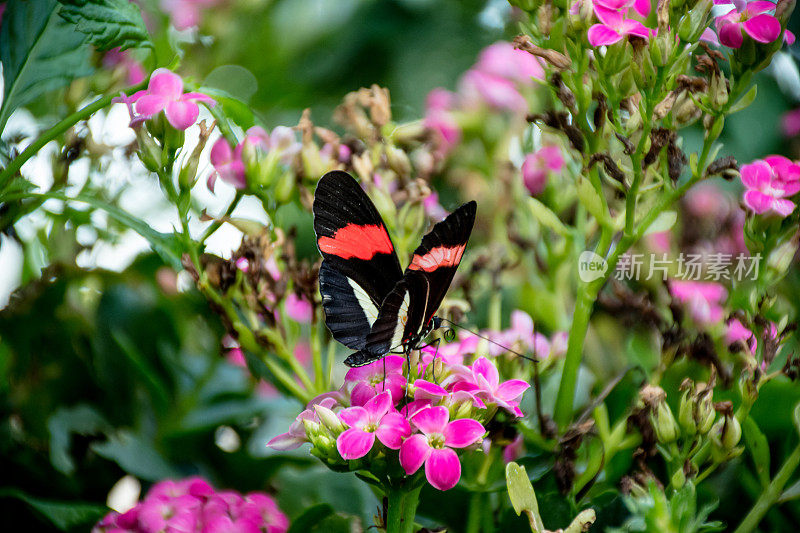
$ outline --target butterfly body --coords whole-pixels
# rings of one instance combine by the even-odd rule
[[[324,259],[320,271],[320,288],[327,326],[338,341],[356,351],[344,361],[350,366],[360,366],[376,360],[391,352],[405,353],[420,346],[424,338],[441,323],[434,315],[452,280],[462,256],[474,223],[476,202],[466,203],[433,227],[413,254],[411,264],[402,271],[389,234],[376,208],[354,178],[342,171],[331,171],[321,178],[316,190],[313,208],[317,245]]]

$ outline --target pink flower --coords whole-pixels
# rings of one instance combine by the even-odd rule
[[[447,215],[446,211],[439,202],[438,196],[438,192],[432,192],[422,200],[423,207],[428,217],[438,221],[444,219]]]
[[[784,134],[789,137],[793,137],[800,134],[800,108],[786,112],[783,116],[781,121],[782,125],[782,129]]]
[[[292,292],[291,292],[286,296],[285,307],[287,315],[296,322],[305,324],[310,323],[313,317],[313,306],[308,300]]]
[[[743,32],[759,43],[769,43],[775,41],[781,34],[781,25],[777,18],[767,12],[774,12],[776,4],[763,0],[757,0],[748,3],[744,6],[740,5],[734,7],[730,12],[717,18],[715,22],[721,43],[731,48],[740,48],[743,43]]]
[[[525,51],[517,49],[510,42],[497,42],[483,49],[480,54],[475,68],[480,71],[498,77],[530,85],[533,78],[544,79],[544,71],[538,58]]]
[[[521,434],[518,434],[512,442],[503,448],[503,459],[505,463],[515,461],[522,456],[525,450],[524,444],[524,440]]]
[[[565,164],[560,148],[556,146],[544,146],[535,152],[527,155],[522,165],[522,175],[524,183],[530,194],[535,196],[543,192],[547,182],[547,179],[551,172],[559,172],[564,168]]]
[[[148,532],[169,531],[194,531],[198,524],[198,512],[202,506],[202,500],[189,495],[185,495],[173,497],[152,497],[148,496],[140,505],[140,509],[138,513],[138,523],[143,530]]]
[[[594,11],[600,23],[591,26],[588,31],[588,39],[590,44],[595,47],[613,44],[621,40],[627,35],[633,35],[647,39],[650,37],[650,30],[640,22],[634,19],[627,19],[623,11],[607,8],[595,2],[594,7]]]
[[[168,121],[175,129],[185,130],[195,122],[199,114],[199,108],[196,102],[200,102],[210,106],[216,105],[214,100],[204,94],[195,92],[183,93],[183,82],[180,76],[164,68],[160,68],[153,72],[146,91],[136,101],[135,108],[138,113],[146,118],[150,118],[164,111]]]
[[[420,410],[411,419],[412,424],[422,432],[409,437],[401,444],[399,458],[400,464],[408,475],[414,474],[424,463],[426,477],[431,485],[440,490],[449,490],[457,484],[461,475],[461,466],[457,455],[453,448],[464,448],[477,442],[486,431],[478,421],[469,418],[449,421],[449,411],[441,405]]]
[[[720,46],[720,42],[718,37],[714,31],[710,28],[705,28],[703,32],[699,38],[699,40],[718,47]]]
[[[135,85],[141,83],[146,77],[146,73],[143,67],[139,61],[135,60],[127,50],[123,51],[118,48],[114,48],[106,52],[103,58],[103,66],[110,69],[119,67],[126,75],[126,83],[130,85]]]
[[[220,0],[161,0],[162,9],[169,14],[173,24],[177,30],[182,30],[187,29],[198,25],[200,21],[201,10],[215,5]]]
[[[359,406],[352,407],[342,410],[339,414],[340,419],[350,427],[338,436],[336,444],[340,455],[347,460],[363,458],[371,449],[376,438],[387,447],[391,449],[399,449],[403,440],[411,434],[411,428],[407,419],[393,409],[392,396],[389,391],[384,391],[366,402],[363,407]]]
[[[255,126],[248,129],[245,135],[245,139],[233,149],[224,137],[220,137],[212,147],[209,157],[211,163],[216,171],[209,178],[209,189],[213,192],[216,175],[239,190],[246,187],[246,167],[243,157],[245,150],[261,149],[268,150],[271,142],[270,137],[262,127]]]
[[[795,203],[785,198],[795,195],[800,189],[800,166],[780,156],[772,156],[763,160],[757,160],[752,163],[744,165],[740,168],[742,182],[747,189],[744,195],[744,204],[757,215],[772,211],[784,217],[789,215],[795,209]]]
[[[382,359],[366,365],[349,369],[345,377],[345,382],[353,387],[350,396],[352,405],[363,405],[375,395],[384,391],[390,391],[394,403],[398,403],[404,396],[404,391],[406,384],[406,379],[403,374],[403,369],[405,362],[403,356],[393,355],[387,355]]]
[[[703,326],[717,323],[722,320],[724,313],[721,305],[727,297],[727,289],[719,283],[684,280],[670,280],[669,289],[673,298],[680,302],[688,305],[692,318]]]
[[[460,82],[460,90],[467,102],[485,103],[491,107],[501,110],[506,110],[514,112],[525,112],[528,106],[526,100],[519,91],[513,81],[478,70],[474,68],[465,73]]]
[[[487,403],[495,404],[505,409],[516,416],[520,417],[524,415],[519,407],[519,402],[524,392],[531,386],[525,380],[513,379],[500,383],[498,370],[494,364],[485,357],[480,357],[472,365],[470,379],[456,383],[453,387],[453,391],[464,390],[473,394]]]
[[[461,129],[450,110],[454,107],[455,97],[453,93],[442,88],[435,88],[428,95],[426,99],[426,115],[424,121],[424,126],[432,132],[437,146],[437,154],[441,157],[445,156],[461,141]]]
[[[270,440],[266,445],[274,450],[284,451],[296,449],[309,440],[305,428],[304,420],[318,424],[320,420],[314,407],[318,405],[331,410],[335,407],[341,405],[343,398],[340,392],[330,392],[318,396],[311,400],[304,411],[299,414],[289,428],[288,432],[278,435]]]
[[[726,342],[729,345],[741,342],[747,347],[751,352],[755,344],[755,339],[753,333],[748,329],[737,319],[733,318],[728,322],[725,336]]]
[[[638,14],[644,18],[648,16],[652,8],[651,0],[594,0],[592,4],[608,10],[623,11],[627,11],[632,7]]]
[[[710,218],[720,222],[725,220],[730,214],[733,208],[732,202],[729,196],[725,193],[717,186],[711,183],[701,183],[689,190],[685,198],[685,202],[687,210],[692,216],[700,218]]]

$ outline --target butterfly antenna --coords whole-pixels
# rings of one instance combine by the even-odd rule
[[[495,345],[500,347],[509,352],[514,354],[519,357],[532,362],[537,363],[540,361],[535,356],[535,340],[534,343],[534,357],[527,356],[501,344],[495,341],[490,338],[453,322],[447,319],[441,318],[442,322],[446,322],[452,326],[462,329],[470,333]]]

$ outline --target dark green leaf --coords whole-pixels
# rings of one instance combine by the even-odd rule
[[[69,452],[72,434],[90,435],[109,428],[109,424],[97,410],[88,405],[78,405],[70,408],[60,408],[49,418],[47,424],[50,435],[50,461],[56,469],[68,475],[74,473],[75,465]]]
[[[768,441],[757,425],[753,418],[748,416],[742,425],[743,433],[747,447],[752,456],[754,464],[759,480],[765,489],[770,483],[770,455]]]
[[[145,441],[138,435],[125,431],[121,431],[115,435],[111,436],[107,442],[93,444],[92,448],[96,453],[105,458],[114,461],[127,472],[146,480],[153,481],[169,477],[176,477],[180,474],[169,464],[150,442]]]
[[[143,20],[139,6],[135,3],[128,0],[58,0],[63,6],[59,13],[61,17],[73,24],[78,31],[86,35],[86,41],[95,46],[98,50],[103,51],[118,47],[124,49],[135,47],[152,46],[149,40],[149,35]]]
[[[90,74],[92,70],[89,60],[90,49],[84,42],[84,35],[75,31],[75,27],[59,15],[60,5],[54,0],[10,0],[6,5],[0,29],[0,61],[3,65],[4,97],[0,113],[0,132],[2,132],[9,117],[14,110],[34,100],[47,91],[63,87],[74,79]]]
[[[50,521],[54,526],[63,531],[80,526],[86,530],[108,512],[107,507],[87,503],[44,500],[32,497],[16,489],[0,489],[0,497],[6,497],[15,498],[24,502]]]
[[[334,513],[334,509],[328,504],[322,503],[313,506],[304,511],[302,515],[293,520],[290,528],[287,533],[297,533],[310,531],[314,526]]]

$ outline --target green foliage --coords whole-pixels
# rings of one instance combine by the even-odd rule
[[[92,44],[98,51],[105,51],[118,47],[123,50],[138,47],[153,47],[138,4],[123,0],[58,0],[63,6],[58,12],[61,17],[75,25],[76,30],[86,35],[86,41]]]
[[[62,87],[77,78],[90,74],[92,69],[89,63],[90,48],[85,44],[83,35],[75,31],[75,27],[61,16],[62,6],[55,0],[10,0],[6,5],[0,28],[0,61],[3,65],[4,97],[0,111],[0,132],[2,132],[9,117],[14,110],[35,100],[48,91]]]
[[[0,498],[12,498],[22,502],[34,510],[58,529],[62,531],[76,530],[77,528],[88,529],[109,511],[105,506],[86,503],[66,502],[47,500],[36,498],[17,490],[0,488]],[[16,517],[7,519],[12,522],[20,518],[18,514]]]

